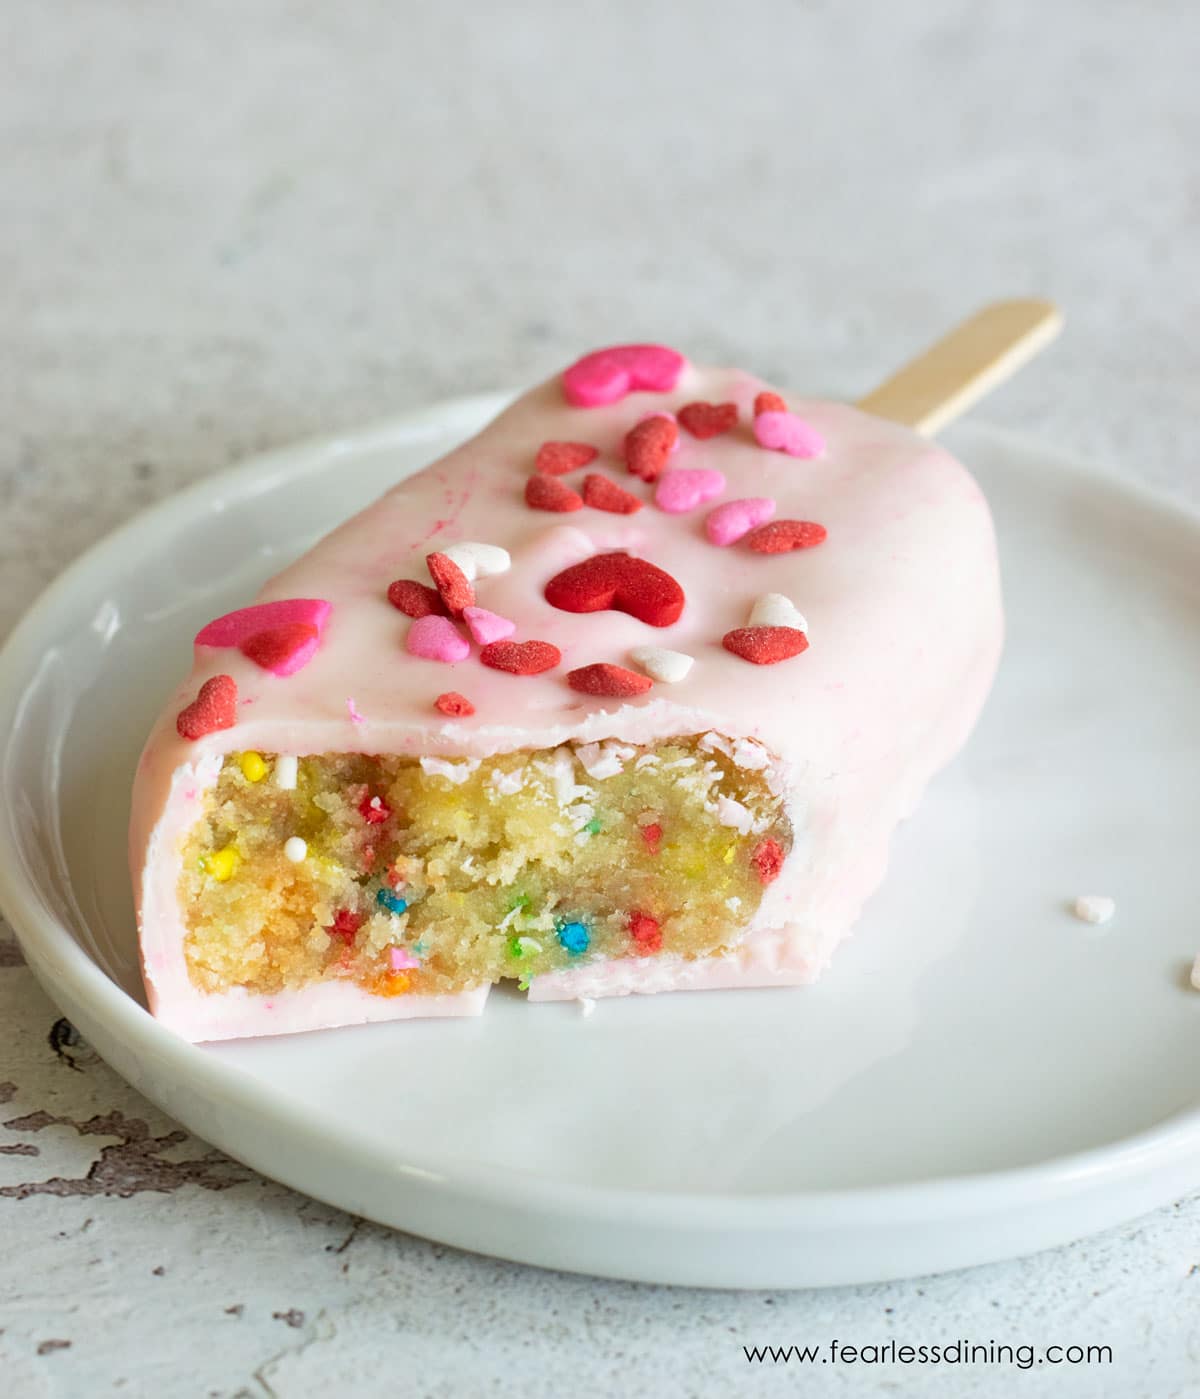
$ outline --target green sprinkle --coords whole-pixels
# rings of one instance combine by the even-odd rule
[[[427,945],[423,940],[419,940],[413,945],[412,950],[415,955],[421,956],[427,953],[428,949]]]
[[[520,959],[525,955],[524,950],[521,945],[521,941],[520,937],[514,936],[509,940],[508,947],[508,951],[510,956],[516,959]]]
[[[533,978],[531,973],[523,973],[518,980],[518,989],[525,991],[529,991]]]
[[[582,828],[593,835],[599,834],[603,828],[600,818],[594,817]]]
[[[510,912],[516,909],[524,910],[528,908],[531,902],[530,896],[525,893],[516,893],[510,899],[506,907],[506,911]]]

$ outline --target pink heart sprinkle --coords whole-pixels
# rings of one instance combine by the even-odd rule
[[[406,639],[406,649],[413,655],[428,659],[451,663],[466,659],[470,653],[470,645],[448,618],[431,615],[413,620]]]
[[[609,347],[589,353],[569,367],[563,374],[564,393],[568,403],[578,407],[593,407],[616,402],[635,390],[665,392],[673,389],[686,363],[682,355],[666,346],[642,344]]]
[[[475,642],[481,646],[506,639],[516,631],[516,624],[508,619],[485,609],[474,606],[467,606],[462,613]]]
[[[772,518],[776,510],[776,501],[771,498],[744,498],[721,504],[708,514],[705,523],[706,535],[713,544],[723,547],[730,545],[744,537],[749,531]]]
[[[254,605],[229,613],[207,624],[195,637],[195,645],[222,648],[235,646],[255,635],[282,626],[297,624],[307,624],[317,628],[318,638],[322,634],[331,610],[331,603],[321,599],[286,599]]]
[[[714,469],[694,468],[667,471],[659,480],[655,497],[657,506],[667,513],[685,513],[714,498],[726,488],[725,475]]]
[[[790,412],[769,411],[755,415],[753,427],[755,437],[760,446],[772,450],[781,451],[798,458],[815,458],[825,450],[824,438],[811,426]]]

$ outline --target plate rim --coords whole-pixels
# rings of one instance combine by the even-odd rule
[[[598,1222],[619,1218],[623,1223],[699,1231],[828,1228],[992,1215],[1014,1206],[1030,1207],[1137,1179],[1200,1154],[1200,1104],[1110,1143],[1016,1167],[877,1185],[762,1192],[664,1190],[558,1181],[526,1171],[421,1153],[419,1143],[394,1154],[367,1134],[341,1128],[345,1148],[371,1169],[447,1199],[510,1208],[523,1189],[541,1212]],[[53,624],[87,576],[126,551],[131,539],[190,515],[205,497],[234,492],[244,496],[267,490],[284,469],[291,479],[327,464],[331,456],[384,448],[428,429],[432,437],[458,418],[495,413],[514,396],[508,391],[448,397],[350,429],[303,439],[252,455],[143,509],[89,547],[45,587],[0,646],[1,778],[25,694],[43,650],[36,638],[61,630]],[[320,1131],[307,1122],[302,1104],[290,1094],[264,1088],[250,1073],[178,1037],[123,991],[40,901],[35,882],[17,857],[12,812],[0,791],[0,903],[35,975],[53,1001],[59,988],[132,1052],[153,1057],[159,1068],[247,1111],[268,1110],[288,1132],[313,1141]],[[1200,531],[1200,507],[1183,497],[1043,443],[1033,435],[974,421],[953,429],[1017,452],[1052,457],[1056,468],[1134,498],[1142,509]],[[272,1166],[264,1173],[311,1194],[294,1172]],[[241,1153],[209,1129],[204,1136],[240,1160]]]

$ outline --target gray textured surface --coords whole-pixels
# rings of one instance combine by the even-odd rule
[[[78,551],[138,508],[256,448],[376,417],[439,394],[524,382],[597,342],[653,336],[803,388],[855,394],[972,306],[999,293],[1052,294],[1070,317],[1064,341],[989,404],[987,415],[1200,500],[1194,437],[1200,366],[1196,164],[1200,95],[1189,58],[1200,43],[1200,11],[1185,3],[824,3],[647,6],[622,0],[593,11],[537,0],[504,18],[476,7],[215,0],[183,10],[129,0],[0,6],[0,266],[0,633]],[[1094,1241],[1022,1262],[916,1283],[793,1295],[707,1295],[560,1277],[465,1256],[354,1222],[248,1174],[184,1136],[80,1046],[48,1043],[55,1014],[0,930],[0,1388],[15,1395],[561,1394],[865,1393],[1119,1395],[1200,1393],[1200,1204],[1194,1199]],[[746,1367],[740,1345],[829,1339],[1112,1343],[1111,1370]]]

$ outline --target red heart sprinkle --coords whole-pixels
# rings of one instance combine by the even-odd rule
[[[643,508],[643,501],[603,475],[589,474],[583,480],[583,502],[590,507],[618,514],[632,514]]]
[[[263,669],[277,671],[284,667],[297,651],[309,646],[318,636],[318,629],[310,623],[287,623],[255,634],[242,641],[239,647],[240,651]]]
[[[699,401],[682,406],[677,413],[678,422],[694,437],[700,440],[706,440],[728,432],[737,424],[738,410],[736,404],[731,402],[718,404]]]
[[[754,401],[754,416],[769,412],[788,412],[784,399],[774,392],[764,391],[758,394]]]
[[[336,911],[333,924],[324,929],[330,937],[339,939],[348,946],[353,943],[355,937],[365,921],[365,917],[348,909],[343,908]]]
[[[557,647],[544,641],[532,640],[524,642],[503,641],[491,643],[481,649],[480,658],[483,664],[492,668],[516,675],[535,675],[554,668],[561,663],[561,653]]]
[[[236,721],[237,685],[229,674],[221,674],[207,680],[201,687],[195,700],[179,713],[176,725],[178,734],[186,740],[194,741],[210,733],[233,727]]]
[[[568,683],[572,689],[585,694],[606,697],[628,697],[644,693],[652,687],[652,681],[649,677],[610,663],[596,663],[570,671],[567,676]]]
[[[556,477],[540,473],[535,473],[527,479],[524,494],[525,502],[530,508],[553,512],[572,512],[582,508],[583,502],[581,496]]]
[[[446,692],[436,697],[435,706],[439,712],[451,717],[468,717],[475,714],[476,710],[472,702],[459,692]]]
[[[648,482],[656,480],[662,473],[678,437],[678,426],[672,419],[656,415],[639,422],[626,435],[624,442],[624,458],[631,473]]]
[[[808,648],[808,639],[805,633],[797,629],[779,626],[755,626],[732,630],[723,636],[722,643],[725,649],[738,656],[757,665],[774,664],[800,654]]]
[[[390,818],[392,811],[381,798],[371,795],[369,790],[364,796],[358,807],[359,814],[368,825],[382,824]]]
[[[628,919],[628,930],[634,942],[638,944],[638,952],[658,952],[662,946],[662,938],[661,927],[656,919],[640,911],[632,911]]]
[[[784,853],[778,842],[771,838],[766,838],[756,847],[750,859],[757,872],[761,883],[764,887],[772,883],[779,876],[784,860]]]
[[[427,566],[439,593],[441,601],[447,613],[457,620],[461,620],[464,608],[475,604],[474,590],[459,567],[445,554],[436,551],[426,557]]]
[[[568,473],[588,464],[598,456],[598,449],[588,444],[568,441],[546,441],[538,450],[535,461],[535,470],[541,473],[558,476]]]
[[[564,570],[547,583],[544,594],[549,603],[560,610],[575,613],[585,613],[611,609],[625,612],[652,626],[665,627],[677,622],[685,603],[684,591],[672,576],[649,562],[623,553],[600,553]]]
[[[388,601],[401,612],[413,619],[431,615],[446,615],[438,590],[413,580],[402,579],[392,582],[389,586],[387,592]]]
[[[658,855],[663,833],[661,823],[652,823],[640,828],[642,837],[646,844],[648,851],[651,855]]]
[[[813,547],[822,543],[827,537],[827,529],[819,523],[784,519],[771,521],[752,530],[744,538],[752,551],[763,554],[775,554]]]

